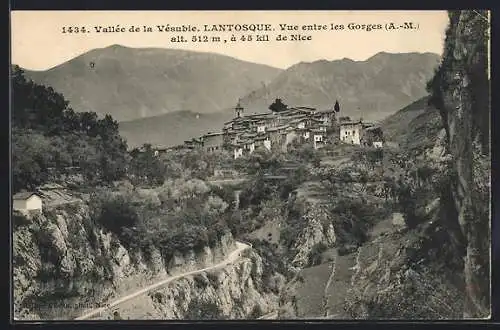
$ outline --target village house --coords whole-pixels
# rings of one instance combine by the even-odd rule
[[[335,120],[335,112],[333,109],[330,109],[326,110],[322,110],[318,112],[315,114],[316,118],[317,118],[323,122],[323,124],[328,125],[332,125],[332,124]]]
[[[193,139],[184,143],[184,147],[190,150],[200,148],[208,152],[224,149],[232,152],[235,158],[251,153],[257,149],[265,149],[269,151],[273,149],[286,151],[289,144],[296,140],[300,143],[312,138],[315,148],[322,146],[326,141],[328,129],[336,124],[336,110],[319,110],[309,107],[297,107],[287,108],[281,111],[276,111],[244,115],[244,109],[239,101],[234,110],[235,117],[224,124],[221,132],[207,134],[198,139]]]
[[[184,141],[184,147],[191,150],[197,149],[201,149],[203,146],[203,142],[201,138],[193,138],[190,140]]]
[[[153,147],[155,157],[159,157],[173,150],[173,148],[172,147],[160,146],[155,146],[157,147]]]
[[[221,150],[223,145],[223,133],[221,132],[217,132],[213,133],[211,132],[204,135],[203,135],[201,139],[204,150],[208,152],[212,152]]]
[[[254,150],[260,149],[262,150],[263,149],[270,150],[271,144],[270,140],[268,135],[258,135],[254,140]]]
[[[323,130],[319,129],[315,129],[311,130],[311,132],[313,135],[313,145],[314,149],[317,149],[321,147],[324,143],[324,134]]]
[[[372,125],[364,129],[364,133],[361,141],[362,145],[367,146],[372,146],[376,148],[380,148],[383,147],[384,140],[383,133],[381,127]]]
[[[266,124],[263,122],[259,122],[257,125],[257,133],[265,133],[266,131]]]
[[[233,144],[232,147],[234,159],[236,159],[243,156],[243,146],[240,144]]]
[[[303,142],[307,141],[310,137],[310,129],[308,128],[296,128],[295,131],[299,140],[299,141]]]
[[[223,131],[223,146],[229,146],[235,141],[238,134],[238,131],[234,130],[231,128]]]
[[[244,151],[245,151],[250,154],[255,150],[255,143],[253,139],[249,139],[245,141],[244,142]]]
[[[307,118],[302,116],[300,118],[294,119],[289,122],[289,126],[290,125],[298,129],[304,129],[306,128]]]
[[[24,212],[31,211],[37,211],[42,212],[42,198],[38,193],[34,192],[22,192],[14,195],[13,198],[13,210]]]
[[[275,127],[268,129],[268,133],[270,141],[272,145],[280,145],[282,141],[282,134],[286,132],[287,131],[285,131],[288,126],[278,126],[280,127]]]
[[[340,141],[347,143],[360,145],[363,126],[361,121],[346,121],[341,123],[340,124]]]
[[[340,139],[342,142],[359,145],[367,146],[371,146],[379,148],[383,146],[383,140],[384,142],[383,133],[381,127],[376,126],[372,123],[363,123],[361,119],[358,121],[345,121],[340,124]]]

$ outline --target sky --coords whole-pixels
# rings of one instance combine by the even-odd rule
[[[432,52],[441,55],[448,18],[446,11],[216,11],[47,11],[12,11],[11,16],[11,61],[26,69],[35,70],[45,70],[65,62],[92,49],[105,47],[116,44],[134,48],[149,47],[170,48],[219,53],[247,61],[264,64],[284,69],[299,62],[312,62],[320,59],[331,60],[347,58],[354,60],[364,60],[382,51],[392,53],[419,52]],[[203,32],[205,24],[209,26],[216,24],[267,24],[274,30],[266,32]],[[201,31],[180,33],[172,32],[159,32],[156,25],[168,25],[172,26],[189,25],[198,27]],[[275,41],[279,34],[285,35],[290,39],[292,34],[310,36],[311,40],[299,41]],[[372,31],[349,29],[349,23],[360,25],[379,24],[382,29]],[[127,32],[97,33],[94,27],[117,26],[125,28]],[[385,30],[385,26],[391,22],[400,27],[405,22],[412,22],[416,29]],[[220,42],[192,42],[191,38],[197,36],[221,36]],[[62,33],[63,27],[85,27],[89,33]],[[307,31],[302,29],[304,25],[327,25],[328,30]],[[145,25],[153,27],[153,32],[128,32],[131,26],[142,28]],[[270,41],[264,42],[255,42],[255,35],[267,34]],[[282,31],[280,25],[297,26],[298,30]],[[188,42],[172,42],[171,38],[183,35]],[[242,41],[241,38],[252,34],[253,41]],[[337,26],[343,26],[344,30],[331,30]],[[234,34],[237,41],[229,41]]]

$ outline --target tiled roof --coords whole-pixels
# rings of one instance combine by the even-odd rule
[[[302,116],[300,118],[296,118],[290,121],[289,123],[299,123],[307,120],[307,118]]]
[[[40,194],[39,194],[35,192],[20,192],[13,195],[13,197],[14,200],[25,200],[29,198],[33,195],[36,195],[40,197]]]
[[[316,111],[316,108],[302,106],[298,106],[291,109],[295,109],[302,110],[311,111]]]
[[[324,110],[319,110],[316,112],[321,113],[331,113],[336,111],[333,109],[326,109]]]
[[[247,132],[243,132],[242,136],[247,137],[252,137],[258,135],[255,133]]]
[[[345,122],[341,122],[340,125],[353,125],[362,124],[362,122],[360,121],[347,121]]]
[[[289,127],[288,125],[281,125],[283,126],[273,127],[268,129],[267,131],[269,132],[273,132],[283,130]]]
[[[206,134],[205,133],[204,137],[211,136],[216,136],[224,134],[221,132],[210,132]]]

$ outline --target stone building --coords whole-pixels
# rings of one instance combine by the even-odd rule
[[[13,198],[13,210],[22,212],[33,211],[37,211],[42,212],[42,205],[43,205],[41,196],[35,192],[22,192],[14,195]]]

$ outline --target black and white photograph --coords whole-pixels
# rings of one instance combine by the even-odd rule
[[[11,254],[11,319],[15,321],[102,320],[221,320],[485,320],[491,318],[491,236],[490,11],[472,10],[430,11],[12,11],[10,40]]]

